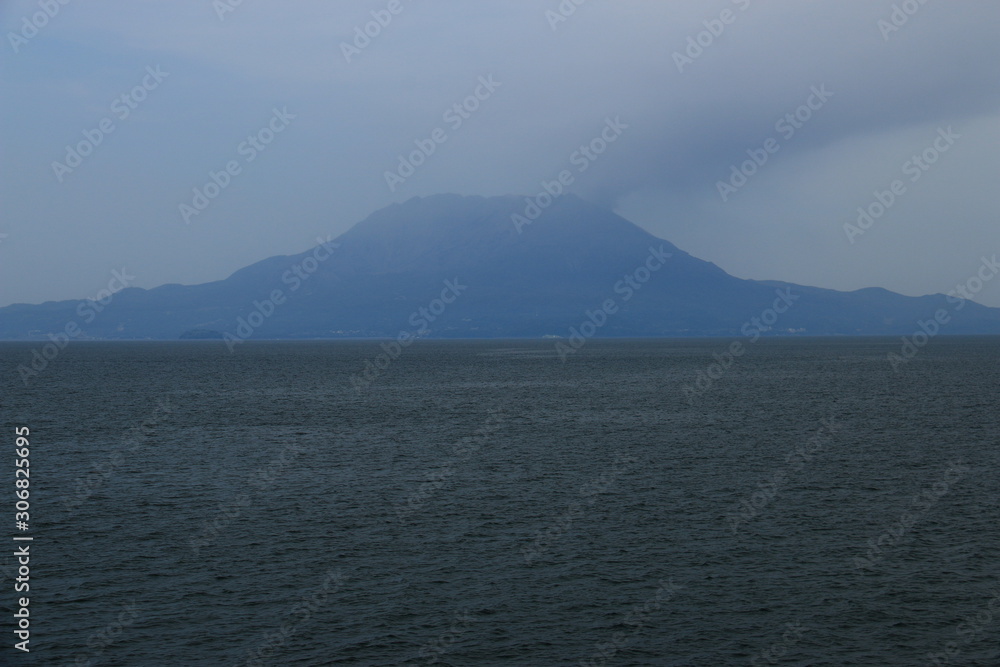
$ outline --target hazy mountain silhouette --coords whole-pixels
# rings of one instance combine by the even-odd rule
[[[163,339],[219,337],[286,338],[394,337],[403,331],[434,337],[505,337],[570,336],[570,328],[592,320],[597,336],[656,336],[751,335],[772,321],[771,334],[828,335],[911,334],[943,308],[950,320],[939,328],[946,334],[1000,333],[1000,310],[937,295],[907,297],[876,288],[845,292],[789,284],[738,279],[656,237],[611,212],[570,195],[560,197],[535,220],[517,229],[511,215],[525,215],[526,198],[513,196],[487,198],[441,195],[414,199],[379,210],[336,239],[299,255],[272,257],[239,270],[225,280],[193,286],[171,284],[148,290],[129,287],[113,295],[108,305],[74,301],[13,305],[0,309],[0,339],[45,339],[68,331],[76,338]],[[614,303],[603,319],[597,312],[609,299]],[[267,304],[279,289],[280,303]],[[776,305],[785,313],[767,312]],[[764,316],[760,327],[751,318]]]

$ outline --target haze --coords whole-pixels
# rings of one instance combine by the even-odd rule
[[[603,205],[738,277],[782,280],[846,291],[875,285],[912,296],[950,291],[1000,249],[994,194],[999,163],[1000,5],[994,2],[728,2],[569,2],[522,0],[348,3],[185,0],[97,3],[38,1],[1,4],[3,96],[0,165],[0,304],[91,297],[123,269],[138,287],[214,281],[267,256],[300,252],[390,203],[437,193],[534,195],[566,168],[574,175],[569,191]],[[861,208],[877,213],[860,233],[844,230]],[[1000,286],[987,284],[976,300],[1000,307]],[[610,124],[622,129],[613,141],[596,141]]]

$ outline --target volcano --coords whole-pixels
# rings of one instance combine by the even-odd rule
[[[941,294],[910,298],[877,287],[845,292],[780,282],[739,279],[653,235],[612,212],[569,194],[556,198],[545,208],[520,196],[491,197],[440,195],[411,199],[379,210],[337,238],[325,240],[299,255],[271,257],[241,269],[222,281],[189,286],[170,284],[151,289],[127,287],[100,300],[51,302],[37,305],[17,304],[0,309],[0,340],[91,339],[223,338],[230,342],[251,339],[426,337],[442,338],[567,337],[579,334],[603,337],[679,337],[791,335],[907,335],[929,327],[946,334],[1000,334],[1000,310]]]

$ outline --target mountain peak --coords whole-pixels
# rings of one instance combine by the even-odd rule
[[[376,211],[339,237],[335,249],[318,247],[293,257],[271,257],[236,272],[225,280],[199,285],[124,290],[91,322],[78,323],[83,336],[94,338],[176,338],[187,332],[262,338],[393,336],[414,326],[413,314],[434,301],[446,280],[462,286],[460,296],[413,334],[446,337],[566,336],[588,316],[599,336],[747,336],[747,323],[772,307],[779,291],[788,306],[764,334],[912,334],[915,322],[950,304],[940,295],[915,299],[876,289],[848,293],[781,283],[737,279],[710,263],[691,256],[606,209],[569,194],[554,198],[512,195],[488,197],[442,194],[411,198]],[[0,308],[0,339],[33,339],[59,333],[68,321],[77,321],[76,301]],[[969,303],[950,321],[948,333],[1000,333],[1000,310]],[[246,323],[256,309],[252,332]]]

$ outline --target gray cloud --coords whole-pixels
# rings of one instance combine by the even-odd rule
[[[6,87],[0,193],[5,203],[0,248],[0,303],[83,297],[105,284],[110,271],[126,264],[140,286],[214,280],[265,256],[302,251],[320,234],[338,233],[377,208],[415,195],[532,193],[569,163],[572,152],[596,135],[607,117],[619,116],[631,127],[574,182],[574,192],[613,207],[659,235],[741,277],[777,278],[842,289],[878,285],[909,294],[945,291],[974,270],[982,253],[1000,249],[991,187],[996,171],[1000,7],[991,1],[927,2],[884,40],[877,23],[892,14],[894,2],[586,2],[553,30],[546,15],[559,1],[401,2],[402,10],[347,64],[340,45],[389,3],[244,2],[220,22],[210,2],[172,0],[114,4],[70,3],[15,54],[8,44],[1,58]],[[963,137],[862,236],[849,244],[842,226],[897,176],[904,161],[925,148],[939,127],[953,126]],[[140,83],[148,65],[171,73],[61,184],[50,165],[110,112],[111,101]],[[177,207],[231,160],[242,160],[238,146],[266,124],[275,106],[297,116],[189,225]],[[438,126],[449,138],[393,193],[382,175]],[[715,185],[772,135],[782,147],[725,203]],[[456,130],[447,126],[442,113],[472,93],[480,76],[492,74],[502,85]],[[775,121],[796,109],[821,84],[835,94],[787,141],[775,131]],[[673,56],[727,8],[734,20],[680,73]],[[38,9],[36,2],[9,2],[0,9],[5,35]],[[1000,290],[993,285],[979,296],[984,303],[1000,306]]]

